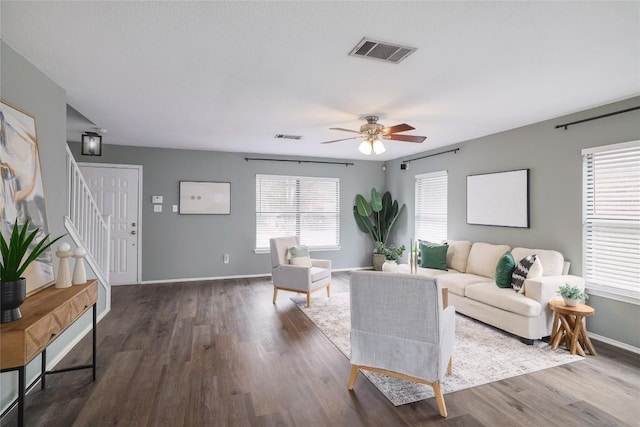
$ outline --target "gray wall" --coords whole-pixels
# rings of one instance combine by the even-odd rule
[[[407,171],[400,171],[400,162],[417,157],[413,156],[386,163],[386,186],[394,196],[407,203],[407,214],[403,215],[396,231],[399,241],[408,242],[414,231],[414,180],[416,174],[442,170],[448,170],[448,238],[495,243],[504,243],[514,246],[559,250],[571,264],[571,274],[582,275],[582,161],[581,150],[584,148],[640,139],[640,110],[572,126],[565,130],[555,130],[556,125],[640,105],[640,96],[624,101],[454,145],[422,154],[427,155],[458,147],[460,152],[445,154],[411,162]],[[472,225],[466,224],[466,175],[512,170],[530,168],[530,228],[526,229]],[[640,348],[640,334],[637,327],[640,322],[640,306],[596,296],[592,296],[589,302],[596,308],[596,315],[588,320],[589,331]]]
[[[372,185],[381,190],[384,183],[381,162],[353,161],[354,166],[283,162],[245,161],[245,157],[282,158],[275,156],[258,156],[235,153],[136,147],[104,144],[102,157],[81,156],[79,143],[68,143],[77,161],[143,165],[142,266],[142,280],[146,281],[206,277],[223,277],[239,275],[270,274],[269,254],[255,254],[255,174],[335,177],[340,179],[340,229],[341,251],[314,251],[311,256],[331,260],[335,269],[370,266],[373,246],[367,234],[360,232],[355,223],[351,209],[357,193],[369,194]],[[179,203],[179,184],[180,180],[191,181],[215,181],[231,183],[231,215],[182,215],[171,212],[171,205]],[[151,202],[152,195],[164,196],[163,213],[154,213]],[[229,264],[222,263],[225,252],[231,256]],[[328,159],[305,159],[310,160],[332,160]]]
[[[66,212],[66,178],[65,174],[66,114],[66,92],[2,41],[0,42],[0,95],[3,100],[35,117],[38,142],[49,226],[52,237],[66,233],[62,219]],[[87,313],[61,335],[48,349],[48,361],[55,359],[68,344],[84,329],[91,323],[91,313]],[[0,375],[0,412],[17,396],[17,374],[12,372]],[[27,379],[33,378],[37,374],[41,359],[37,357],[27,368]],[[103,312],[106,304],[104,293],[101,288],[98,305],[99,312]]]

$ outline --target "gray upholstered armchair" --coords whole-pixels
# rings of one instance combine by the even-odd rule
[[[443,307],[444,300],[441,286],[436,280],[414,275],[373,272],[353,272],[350,279],[351,317],[351,359],[352,369],[348,389],[352,391],[359,369],[367,370],[425,384],[433,387],[440,415],[446,418],[447,412],[440,384],[446,373],[451,374],[451,357],[454,349],[455,321],[455,310],[453,306]]]
[[[297,236],[270,238],[270,246],[272,266],[272,278],[274,287],[273,302],[275,304],[277,296],[278,290],[283,290],[306,294],[307,306],[310,306],[311,298],[310,300],[311,293],[326,287],[328,298],[330,295],[331,273],[331,260],[325,260],[311,259],[311,266],[308,267],[296,265],[292,265],[287,262],[287,251],[289,247],[299,244]]]

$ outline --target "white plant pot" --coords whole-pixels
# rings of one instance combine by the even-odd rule
[[[398,265],[396,261],[388,260],[387,260],[383,263],[382,267],[382,271],[387,272],[396,272],[398,269]]]
[[[580,300],[575,299],[565,298],[563,298],[565,305],[568,306],[574,307],[578,305],[579,301]]]

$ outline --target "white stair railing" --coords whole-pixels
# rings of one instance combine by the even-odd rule
[[[110,249],[110,216],[102,214],[70,150],[67,145],[66,149],[67,179],[67,191],[68,197],[67,214],[64,218],[65,228],[76,245],[84,248],[87,252],[86,260],[94,272],[100,284],[104,287],[106,296],[106,309],[110,310],[111,296],[111,287],[109,283]]]

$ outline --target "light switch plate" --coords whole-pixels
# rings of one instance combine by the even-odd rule
[[[177,213],[178,211],[178,205],[174,205],[176,204],[172,205],[172,212]]]
[[[154,212],[162,212],[162,205],[157,204],[157,205],[152,206],[154,207]]]
[[[162,204],[163,202],[163,196],[157,195],[153,195],[152,198],[152,203],[155,204]]]

